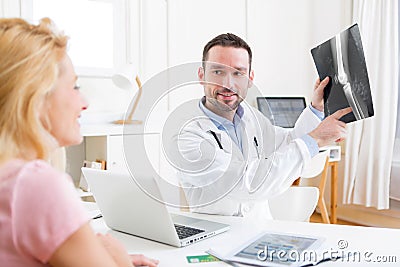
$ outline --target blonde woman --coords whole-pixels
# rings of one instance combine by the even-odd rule
[[[94,266],[99,267],[145,265],[154,267],[158,263],[141,255],[129,256],[120,243],[108,235],[95,235],[89,225],[89,219],[75,192],[71,178],[50,166],[47,161],[50,154],[56,148],[80,143],[82,138],[78,121],[82,111],[86,109],[88,104],[81,94],[76,83],[77,78],[70,59],[66,53],[67,37],[57,31],[50,19],[44,19],[37,25],[32,25],[21,19],[0,19],[0,261],[2,266],[14,267],[21,266],[66,266],[83,267]]]

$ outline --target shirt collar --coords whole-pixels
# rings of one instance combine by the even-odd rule
[[[238,125],[240,122],[244,114],[244,108],[243,108],[240,103],[234,117],[233,123],[225,118],[218,115],[213,112],[204,106],[207,97],[203,96],[199,102],[199,106],[203,113],[210,118],[215,125],[219,128],[220,124],[222,126],[234,125]]]

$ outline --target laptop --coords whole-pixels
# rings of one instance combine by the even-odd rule
[[[155,199],[162,199],[161,195],[155,180],[149,177],[136,178],[136,182],[128,173],[116,173],[108,171],[86,168],[82,168],[82,172],[85,177],[108,227],[114,230],[148,239],[177,247],[183,247],[213,236],[228,230],[230,226],[225,224],[169,213],[165,204]],[[146,192],[141,189],[145,188]]]
[[[296,122],[298,118],[303,111],[306,107],[305,97],[257,97],[257,102],[258,110],[265,116],[270,120],[273,125],[285,128],[294,128]]]

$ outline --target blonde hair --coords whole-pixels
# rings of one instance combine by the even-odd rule
[[[12,19],[0,19],[0,150],[0,163],[13,158],[19,158],[27,160],[36,159],[47,159],[51,149],[55,146],[55,141],[43,125],[47,121],[43,106],[46,100],[46,96],[52,91],[59,75],[59,64],[65,55],[68,38],[56,29],[52,21],[47,18],[42,19],[38,25],[31,24],[22,19],[14,18]]]

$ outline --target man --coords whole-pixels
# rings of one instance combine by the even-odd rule
[[[204,96],[200,101],[185,107],[186,112],[180,112],[184,118],[178,130],[172,137],[173,142],[168,147],[175,152],[172,153],[180,182],[184,190],[187,201],[192,211],[215,214],[243,216],[251,213],[260,218],[270,219],[267,202],[267,198],[280,193],[287,189],[300,174],[305,163],[318,152],[317,148],[345,138],[345,124],[338,119],[352,110],[350,109],[340,110],[322,121],[324,104],[323,97],[324,87],[329,83],[329,77],[315,84],[311,105],[305,109],[299,118],[293,131],[276,127],[257,110],[249,106],[244,100],[254,78],[254,72],[251,68],[252,52],[247,43],[238,36],[229,33],[219,35],[206,44],[203,53],[203,64],[198,71],[199,79],[204,88]]]

